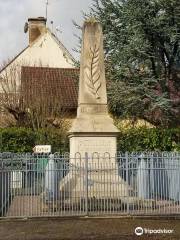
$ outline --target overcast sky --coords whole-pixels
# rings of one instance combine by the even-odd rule
[[[28,45],[28,34],[24,34],[24,25],[29,17],[34,17],[45,16],[45,12],[46,0],[0,0],[0,59],[0,63],[4,60],[6,60],[13,57],[21,51],[22,49]],[[73,35],[73,34],[78,32],[73,25],[72,20],[74,20],[82,25],[82,11],[87,12],[92,3],[92,0],[49,0],[48,11],[48,18],[47,25],[51,28],[50,20],[54,22],[54,29],[58,26],[60,26],[62,33],[58,33],[58,37],[69,51],[74,55],[72,48],[76,46],[77,40]]]

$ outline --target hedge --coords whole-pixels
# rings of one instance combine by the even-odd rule
[[[120,129],[120,134],[118,138],[118,150],[123,152],[128,151],[130,152],[135,151],[135,152],[142,151],[180,151],[180,128],[172,129],[151,128],[139,127],[139,128]]]
[[[117,142],[118,150],[123,152],[128,151],[130,152],[134,151],[138,152],[139,151],[180,151],[180,128],[173,129],[169,129],[149,128],[142,127],[140,128],[120,129],[120,133]],[[66,133],[62,132],[57,129],[42,129],[36,132],[30,129],[20,128],[7,128],[3,129],[0,129],[0,148],[1,152],[32,152],[32,148],[37,144],[48,144],[52,145],[52,152],[64,152],[69,151],[69,140]]]
[[[52,152],[64,152],[68,151],[68,139],[65,135],[65,133],[63,133],[57,129],[42,129],[36,132],[31,129],[21,128],[6,128],[4,129],[0,129],[0,148],[1,152],[32,152],[33,147],[36,145],[41,145],[47,144],[52,145]]]

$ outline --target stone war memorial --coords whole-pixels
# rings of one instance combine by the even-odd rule
[[[60,183],[60,192],[65,194],[66,198],[77,200],[85,197],[86,191],[88,192],[88,198],[93,198],[98,199],[107,198],[109,199],[122,197],[125,200],[130,190],[131,190],[127,183],[119,176],[116,158],[116,153],[117,149],[116,144],[116,139],[119,131],[118,130],[113,123],[113,119],[108,114],[107,98],[105,72],[104,59],[102,25],[93,18],[91,18],[84,22],[83,29],[80,71],[79,90],[77,116],[73,123],[69,132],[70,146],[70,171]]]
[[[101,24],[94,20],[90,20],[85,22],[83,28],[83,37],[81,53],[80,78],[79,87],[79,93],[78,104],[77,117],[73,123],[72,127],[70,130],[70,153],[72,157],[78,151],[83,157],[86,151],[90,154],[96,152],[100,154],[107,152],[112,156],[116,153],[116,138],[118,133],[118,129],[114,126],[112,118],[108,115],[107,100],[106,84],[105,75],[104,56],[103,47],[103,37]]]

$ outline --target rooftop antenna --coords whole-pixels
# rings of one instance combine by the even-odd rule
[[[62,33],[61,28],[60,26],[56,26],[56,32]]]
[[[49,0],[46,0],[46,20],[48,16],[48,10]]]
[[[58,26],[54,29],[56,30],[55,34],[58,38],[58,33],[61,34],[62,33],[61,28],[62,27]]]

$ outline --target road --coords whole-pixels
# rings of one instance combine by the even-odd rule
[[[180,220],[174,219],[169,219],[169,220],[165,218],[161,219],[135,218],[43,218],[39,219],[31,219],[21,220],[14,219],[8,220],[0,220],[0,240],[130,240],[139,239],[143,240],[147,239],[152,240],[180,240]],[[144,228],[153,229],[169,229],[173,230],[173,234],[144,234],[139,237],[135,235],[134,231],[137,226]]]

